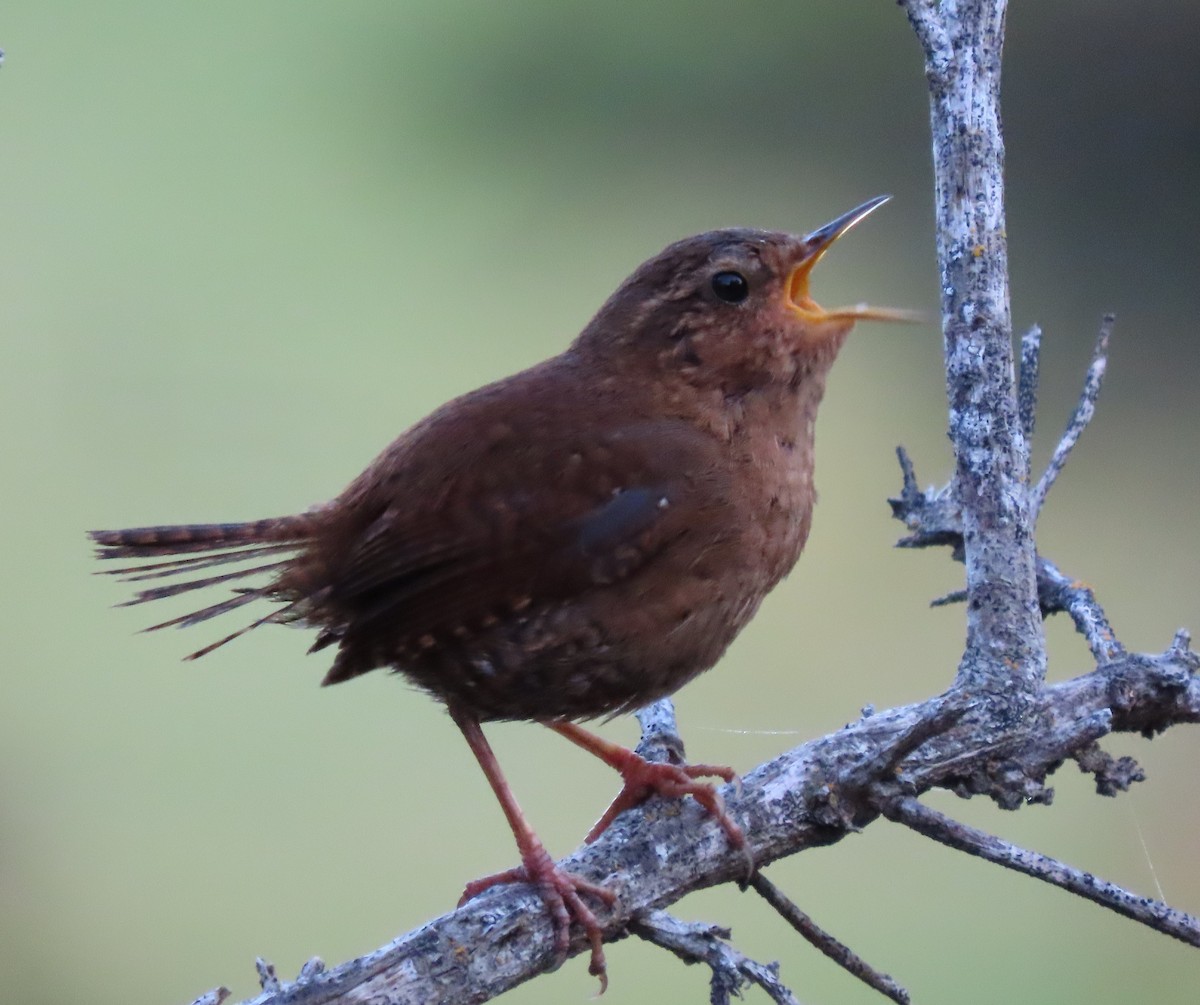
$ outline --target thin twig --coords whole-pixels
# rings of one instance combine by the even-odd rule
[[[954,820],[922,804],[915,797],[901,797],[882,806],[885,815],[936,841],[1062,888],[1156,930],[1200,948],[1200,920],[1154,899],[1137,895],[1114,884],[1077,869],[1051,857],[1023,849],[999,838]]]
[[[740,996],[741,988],[748,985],[760,987],[777,1005],[801,1005],[793,993],[779,981],[777,964],[761,964],[744,956],[725,941],[730,935],[730,930],[704,923],[684,922],[662,910],[651,912],[630,924],[630,931],[647,941],[668,950],[688,964],[701,963],[712,969],[710,1001],[713,1005],[730,1005],[732,995]]]
[[[1103,317],[1080,399],[1063,435],[1055,449],[1045,471],[1032,493],[1031,505],[1035,521],[1043,506],[1047,495],[1065,464],[1068,456],[1094,415],[1096,401],[1100,392],[1107,365],[1107,351],[1116,316],[1110,313]]]
[[[960,589],[948,593],[936,598],[930,602],[929,606],[935,608],[966,602],[968,595],[966,590]]]
[[[903,446],[897,446],[896,452],[902,473],[902,488],[900,496],[887,499],[894,517],[902,522],[914,534],[897,542],[896,547],[922,548],[942,545],[951,546],[955,551],[955,557],[961,559],[963,541],[961,512],[955,499],[951,485],[923,491],[919,487],[911,458]]]
[[[751,879],[750,884],[796,931],[812,945],[848,972],[899,1005],[909,1005],[910,997],[907,991],[890,976],[877,970],[846,946],[815,923],[808,914],[801,909],[776,886],[759,871]]]
[[[255,964],[260,986],[264,992],[277,992],[282,989],[282,984],[277,975],[274,965],[261,957],[256,957]]]
[[[1022,336],[1018,388],[1018,412],[1026,449],[1025,464],[1025,478],[1028,485],[1032,477],[1032,444],[1036,422],[1037,399],[1040,374],[1040,354],[1042,330],[1036,323]]]
[[[908,500],[921,495],[912,460],[906,449],[901,445],[896,448],[897,457],[902,473],[902,499]]]
[[[1126,650],[1117,638],[1091,588],[1077,580],[1073,580],[1063,574],[1054,563],[1039,555],[1038,569],[1039,601],[1045,614],[1063,610],[1070,615],[1078,632],[1083,635],[1097,664],[1103,665],[1125,654]]]
[[[1043,616],[1063,611],[1071,617],[1079,633],[1083,635],[1096,662],[1104,664],[1125,654],[1126,650],[1119,641],[1093,591],[1085,584],[1066,575],[1050,560],[1038,554],[1036,561],[1038,597]],[[903,522],[911,534],[897,542],[898,547],[920,548],[945,545],[954,549],[956,557],[960,557],[963,545],[961,516],[947,488],[923,491],[919,489],[911,459],[901,446],[897,451],[902,473],[902,487],[900,496],[889,500],[895,517]],[[930,606],[939,607],[964,602],[967,598],[967,591],[959,589],[932,600]]]

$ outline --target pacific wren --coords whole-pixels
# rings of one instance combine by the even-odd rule
[[[702,774],[734,777],[728,768],[653,764],[580,728],[574,721],[629,711],[673,692],[714,663],[798,559],[809,531],[813,500],[813,425],[828,371],[856,319],[902,316],[865,307],[825,310],[809,297],[809,271],[837,238],[887,199],[879,196],[804,237],[747,229],[717,230],[678,241],[636,269],[561,356],[449,402],[399,437],[333,501],[297,515],[235,524],[166,526],[91,533],[102,558],[154,560],[114,571],[132,581],[179,577],[216,566],[253,561],[252,567],[142,589],[134,604],[230,582],[238,584],[229,598],[153,627],[193,625],[263,599],[279,605],[254,622],[192,654],[193,659],[264,623],[292,623],[319,629],[312,651],[337,647],[325,684],[339,683],[379,667],[396,671],[446,705],[486,773],[517,838],[522,866],[467,886],[464,899],[498,882],[535,882],[555,923],[558,960],[566,954],[571,920],[579,921],[591,942],[591,971],[606,980],[600,926],[580,893],[611,905],[615,895],[557,868],[522,814],[480,729],[482,720],[537,720],[601,757],[624,776],[623,791],[587,838],[592,841],[620,811],[656,792],[697,797],[739,846],[745,839]],[[270,575],[261,586],[241,585],[254,575]]]

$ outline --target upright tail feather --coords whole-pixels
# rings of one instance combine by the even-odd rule
[[[313,535],[313,517],[306,514],[241,523],[178,525],[89,532],[97,546],[97,556],[102,559],[162,559],[146,563],[102,570],[101,574],[117,575],[124,583],[191,575],[201,569],[277,556],[277,560],[213,576],[186,579],[170,584],[143,589],[120,607],[134,605],[282,569],[291,560],[287,554],[301,548]],[[152,626],[147,631],[173,626],[186,627],[238,608],[262,597],[290,602],[285,606],[185,658],[196,659],[259,625],[294,618],[301,599],[276,595],[274,581],[258,587],[234,587],[234,597]]]

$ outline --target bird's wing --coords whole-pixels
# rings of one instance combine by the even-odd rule
[[[412,480],[401,471],[392,479],[404,501],[375,498],[376,516],[357,535],[344,560],[331,567],[326,601],[337,613],[338,635],[385,632],[398,640],[459,628],[470,628],[533,604],[565,599],[635,574],[696,529],[730,503],[716,439],[678,420],[649,420],[583,430],[542,428],[511,437],[504,449],[445,452],[441,461],[420,458],[412,464]]]

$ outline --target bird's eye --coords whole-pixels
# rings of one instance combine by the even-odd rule
[[[727,303],[736,304],[743,302],[749,296],[749,285],[746,279],[741,273],[734,271],[723,271],[717,273],[712,277],[711,284],[712,289],[717,298]]]

